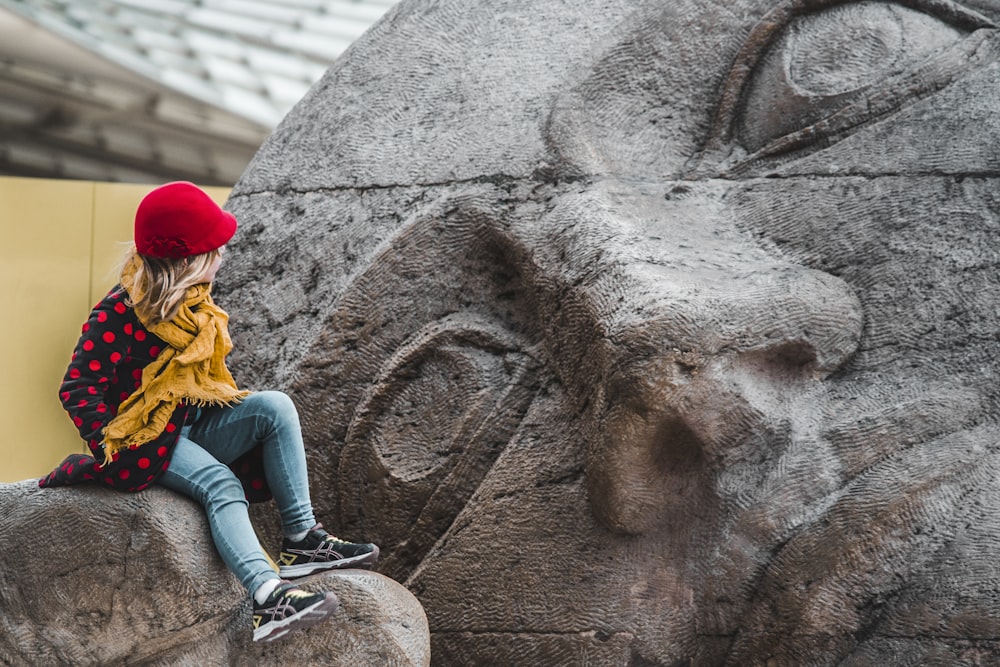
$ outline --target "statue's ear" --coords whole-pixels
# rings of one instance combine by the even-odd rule
[[[515,338],[492,324],[461,315],[436,321],[422,328],[387,361],[358,405],[341,454],[337,480],[341,521],[348,526],[357,526],[382,545],[387,557],[380,565],[380,571],[402,582],[452,525],[515,432],[534,395],[536,361],[518,348]],[[381,511],[391,507],[391,517]]]
[[[346,536],[361,536],[379,544],[384,555],[378,570],[403,582],[465,507],[520,424],[535,395],[539,365],[532,351],[540,339],[518,258],[493,214],[452,201],[418,212],[379,247],[338,298],[321,334],[298,368],[296,384],[292,391],[299,404],[310,463],[314,506],[332,528]]]

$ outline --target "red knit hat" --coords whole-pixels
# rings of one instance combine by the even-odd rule
[[[150,191],[139,204],[135,215],[134,238],[138,252],[143,255],[162,258],[179,258],[202,254],[216,249],[226,244],[236,232],[237,224],[235,216],[219,207],[205,192],[190,182],[180,181],[165,184]]]

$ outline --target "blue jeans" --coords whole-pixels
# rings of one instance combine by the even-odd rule
[[[304,448],[297,411],[290,398],[282,392],[266,391],[252,394],[235,406],[202,408],[197,419],[182,429],[168,468],[157,482],[197,501],[205,508],[215,545],[223,560],[251,594],[265,581],[279,578],[263,551],[249,518],[247,501],[241,483],[227,464],[259,444],[263,446],[263,461],[267,483],[276,501],[285,535],[307,530],[316,524],[310,499]]]

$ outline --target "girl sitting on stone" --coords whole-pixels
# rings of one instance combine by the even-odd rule
[[[325,569],[374,564],[379,552],[377,545],[348,543],[326,533],[315,519],[309,494],[304,447],[296,408],[285,394],[273,391],[251,392],[238,389],[224,361],[231,348],[227,315],[209,296],[227,244],[236,231],[237,221],[194,184],[173,181],[146,194],[136,211],[134,244],[123,265],[119,283],[95,306],[83,330],[60,390],[61,400],[94,456],[72,455],[39,483],[42,488],[91,481],[120,491],[138,492],[156,483],[191,497],[204,506],[216,548],[229,568],[249,591],[253,601],[254,641],[270,641],[323,620],[337,609],[338,601],[333,592],[309,593],[280,578],[300,577]],[[248,516],[248,503],[274,497],[284,530],[278,573],[260,545]]]

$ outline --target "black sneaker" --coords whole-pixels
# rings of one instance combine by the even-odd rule
[[[301,541],[293,542],[287,538],[284,539],[279,557],[279,576],[292,578],[305,576],[317,571],[374,564],[378,560],[379,548],[373,544],[357,544],[343,541],[329,534],[323,529],[321,524],[316,524]]]
[[[311,593],[300,589],[290,582],[283,581],[272,592],[264,603],[259,605],[253,601],[253,642],[271,642],[293,632],[315,625],[337,610],[339,603],[333,592]]]

